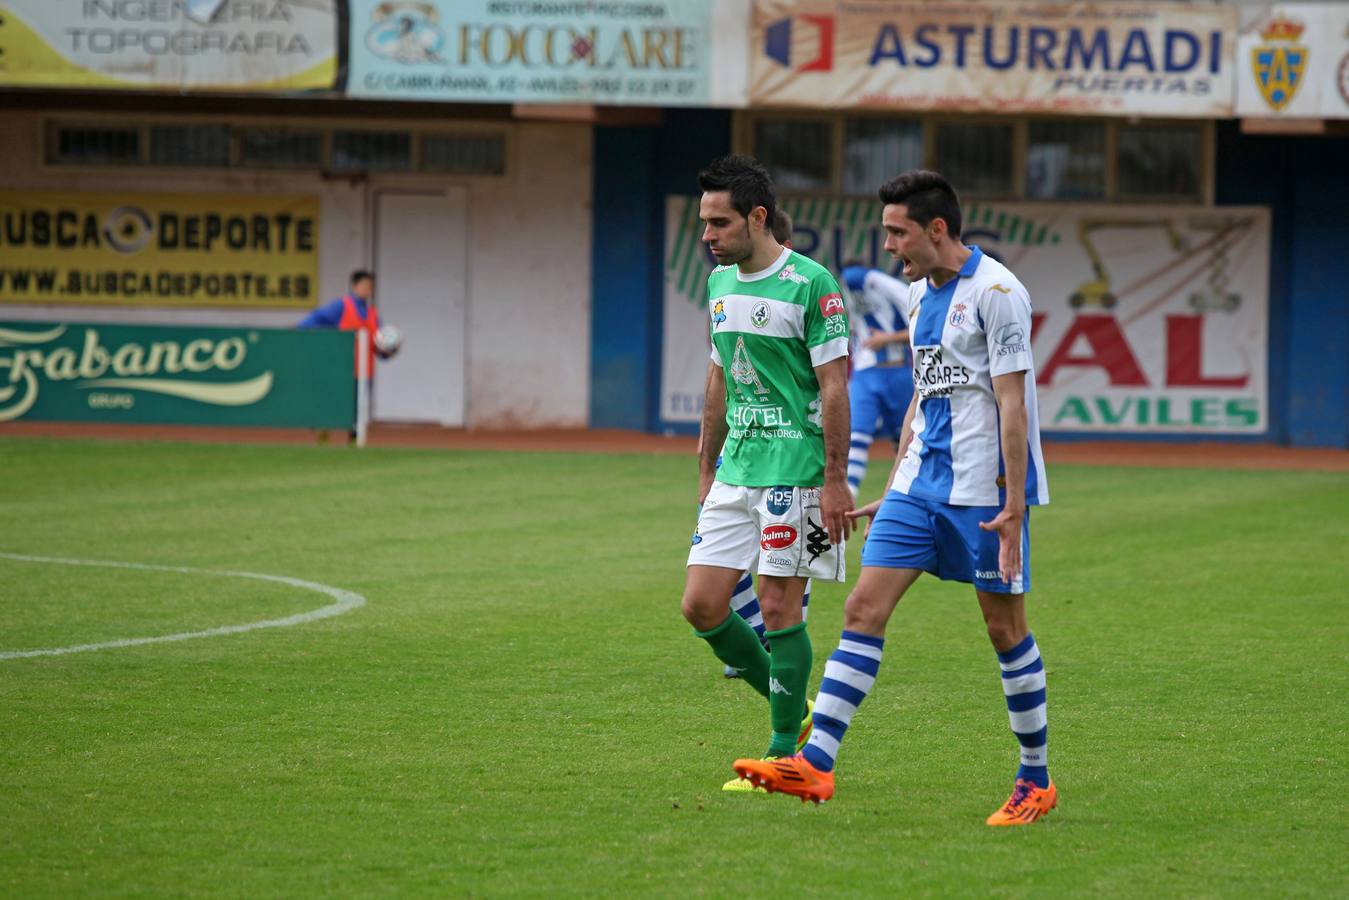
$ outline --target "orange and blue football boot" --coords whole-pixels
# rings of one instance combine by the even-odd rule
[[[1027,779],[1017,779],[1012,793],[1004,805],[985,820],[989,826],[1006,826],[1030,824],[1045,815],[1057,805],[1057,790],[1051,779],[1047,788],[1041,788]]]

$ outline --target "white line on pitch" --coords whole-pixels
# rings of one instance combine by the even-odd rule
[[[238,571],[218,571],[184,567],[46,557],[0,552],[0,558],[22,562],[144,570],[243,578],[280,583],[320,593],[332,598],[335,602],[317,609],[281,618],[158,636],[121,639],[55,648],[11,651],[0,651],[0,660],[44,656],[51,656],[156,643],[172,642],[242,633],[260,629],[289,627],[343,614],[364,605],[367,601],[360,594],[319,583],[288,577]]]

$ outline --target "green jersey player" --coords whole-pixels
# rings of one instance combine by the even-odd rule
[[[744,155],[718,158],[700,174],[702,238],[720,264],[708,278],[713,370],[706,390],[700,455],[699,520],[689,557],[682,611],[698,636],[708,642],[716,656],[768,700],[772,734],[766,756],[791,756],[809,731],[806,689],[811,667],[811,646],[800,611],[807,579],[844,580],[843,546],[852,502],[846,479],[849,421],[847,389],[848,324],[839,287],[826,268],[778,244],[770,231],[777,207],[771,177],[760,163]],[[745,620],[729,611],[732,592],[745,569],[759,572],[759,599],[771,655]]]

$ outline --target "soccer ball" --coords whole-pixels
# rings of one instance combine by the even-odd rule
[[[389,358],[395,355],[401,347],[402,341],[401,331],[390,325],[383,325],[377,329],[374,341],[376,351],[384,358]]]

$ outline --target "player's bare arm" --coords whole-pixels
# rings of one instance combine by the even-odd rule
[[[907,343],[909,335],[908,330],[901,330],[890,332],[878,332],[868,337],[863,345],[869,349],[878,350],[890,345]]]
[[[718,369],[715,363],[709,361],[707,365],[707,372],[705,378],[705,384],[704,388],[705,396],[713,377],[714,370]],[[697,447],[695,452],[700,455],[702,451],[704,439],[704,435],[702,425],[702,421],[700,418],[700,426]]]
[[[861,518],[873,519],[878,512],[885,496],[894,480],[912,438],[912,423],[918,407],[919,395],[915,392],[904,417],[898,449],[889,474],[885,482],[881,497],[848,513],[847,518],[854,523]],[[870,521],[869,520],[863,537],[870,533]]]
[[[920,399],[919,393],[915,391],[905,415],[903,422],[895,460],[891,470],[890,479],[886,482],[887,488],[892,483],[900,464],[906,453],[913,436],[912,425]]]
[[[698,505],[702,506],[716,477],[716,462],[727,437],[725,386],[724,373],[721,367],[712,363],[705,390],[703,415],[700,428]]]
[[[851,521],[846,517],[853,505],[852,496],[847,484],[847,460],[850,431],[850,414],[847,381],[847,357],[840,357],[813,368],[820,386],[825,455],[824,487],[821,492],[821,515],[832,542],[836,544],[847,537],[851,530]]]
[[[1026,506],[1024,489],[1027,463],[1027,414],[1025,406],[1025,371],[993,376],[992,381],[999,412],[1004,477],[1006,485],[1004,507],[991,522],[979,524],[984,530],[997,532],[999,536],[999,568],[1001,579],[1011,582],[1021,570],[1021,529]]]

